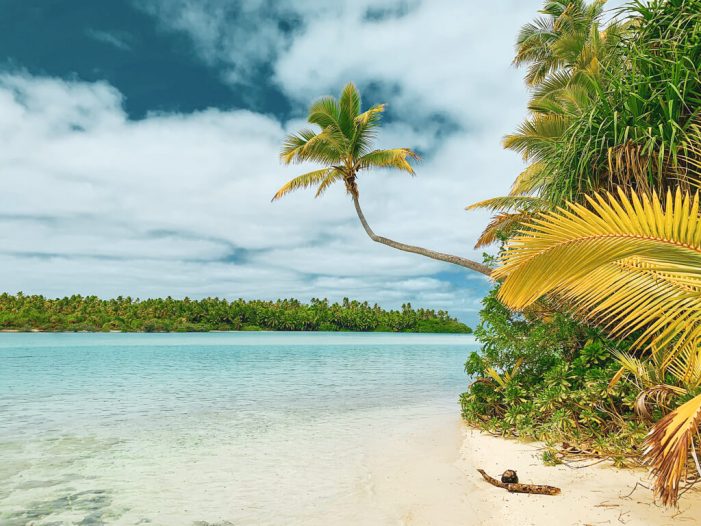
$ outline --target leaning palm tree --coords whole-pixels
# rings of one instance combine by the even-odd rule
[[[699,195],[691,196],[678,190],[674,194],[668,192],[665,199],[625,194],[588,197],[588,206],[572,203],[565,208],[539,215],[508,242],[499,268],[492,275],[502,281],[498,297],[509,307],[521,310],[544,296],[561,303],[583,318],[602,327],[615,337],[632,339],[634,349],[645,359],[664,350],[664,367],[687,386],[683,393],[696,394],[701,383],[701,223]],[[656,423],[646,441],[645,457],[654,472],[656,494],[668,505],[677,501],[682,480],[692,465],[701,473],[696,455],[701,417],[701,394],[687,401]],[[652,386],[659,392],[664,388],[670,396],[676,391],[663,385]]]
[[[374,241],[404,251],[419,254],[430,258],[455,264],[488,275],[492,272],[486,265],[464,258],[398,242],[375,234],[367,222],[359,203],[358,174],[371,169],[396,169],[413,175],[414,171],[409,161],[419,159],[418,155],[409,148],[373,149],[373,143],[384,109],[384,104],[377,104],[362,113],[360,94],[353,84],[349,83],[344,88],[338,100],[333,97],[323,97],[311,105],[307,119],[309,123],[318,126],[318,131],[307,129],[291,134],[285,139],[280,157],[284,164],[307,162],[322,164],[323,168],[309,172],[294,178],[281,187],[272,199],[274,201],[295,190],[316,186],[316,197],[320,196],[334,183],[343,183],[347,193],[352,199],[359,219],[368,236]]]

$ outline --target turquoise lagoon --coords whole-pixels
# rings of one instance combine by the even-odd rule
[[[319,333],[212,333],[204,334],[1,334],[0,341],[0,524],[6,526],[80,524],[222,525],[395,523],[390,511],[374,500],[374,465],[413,432],[459,416],[458,397],[467,385],[463,365],[474,341],[465,335]]]

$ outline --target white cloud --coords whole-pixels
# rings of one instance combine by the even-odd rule
[[[205,5],[182,0],[176,3],[151,0],[151,11],[160,13],[162,23],[190,35],[203,57],[226,68],[239,68],[242,59],[249,67],[257,61],[272,61],[277,84],[302,112],[309,102],[320,95],[337,92],[350,79],[362,86],[385,85],[384,101],[389,103],[394,120],[382,130],[382,145],[417,147],[426,153],[427,160],[418,169],[419,178],[409,181],[394,175],[375,174],[360,181],[364,204],[379,230],[439,248],[466,253],[487,221],[487,214],[463,212],[466,204],[505,192],[522,166],[519,157],[501,149],[501,137],[515,128],[524,115],[527,96],[520,73],[510,66],[514,39],[519,27],[535,15],[542,2],[510,0],[493,3],[457,0],[407,1],[387,0],[276,2],[273,10],[268,2],[247,3],[247,17],[226,18],[232,4],[223,0],[208,0]],[[293,17],[299,25],[292,36],[268,29],[274,16]],[[252,54],[236,40],[252,39],[260,46]],[[368,16],[369,12],[390,14],[378,20]],[[257,22],[261,17],[268,21],[259,32]],[[193,8],[200,14],[192,22],[188,21]]]
[[[245,111],[209,110],[191,114],[153,114],[140,121],[128,120],[119,91],[105,83],[81,83],[16,74],[0,76],[0,172],[3,176],[0,266],[6,289],[52,294],[95,293],[99,295],[273,297],[347,296],[395,306],[407,301],[467,316],[478,308],[480,279],[466,271],[449,279],[436,273],[448,270],[446,265],[374,244],[366,238],[341,187],[331,190],[321,201],[304,192],[271,205],[270,197],[282,183],[305,168],[280,166],[276,157],[284,132],[301,127],[299,119],[281,123],[273,117]],[[527,96],[519,72],[510,67],[513,40],[519,27],[534,16],[542,2],[509,0],[489,3],[464,0],[303,2],[254,0],[234,3],[223,0],[150,0],[137,4],[156,18],[164,29],[188,33],[199,56],[239,90],[258,89],[251,81],[264,65],[272,70],[273,80],[301,111],[317,96],[337,92],[348,79],[373,89],[390,103],[392,119],[382,128],[382,145],[417,147],[427,154],[415,177],[384,173],[364,174],[359,183],[367,218],[379,234],[438,250],[480,258],[471,247],[487,221],[487,215],[463,211],[466,204],[505,192],[522,165],[517,156],[501,149],[500,139],[522,119]]]
[[[123,111],[121,94],[109,86],[19,75],[4,75],[0,77],[0,139],[5,146],[0,152],[0,172],[3,176],[0,264],[7,290],[51,294],[92,293],[102,295],[179,296],[278,297],[347,296],[382,302],[392,306],[408,301],[437,308],[464,309],[463,300],[455,297],[453,284],[425,277],[443,268],[442,264],[375,245],[365,237],[341,188],[330,191],[323,201],[314,201],[310,195],[297,195],[274,205],[269,201],[276,188],[296,171],[279,166],[276,153],[285,131],[276,119],[246,111],[208,111],[187,115],[152,115],[141,121],[129,121]],[[432,245],[450,244],[460,236],[445,228],[431,236]],[[420,214],[411,221],[420,235],[424,221]],[[369,213],[385,218],[385,212],[371,203]],[[394,181],[409,186],[412,180]]]

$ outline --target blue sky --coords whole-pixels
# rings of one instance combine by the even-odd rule
[[[76,293],[103,295],[275,298],[352,297],[393,307],[407,301],[420,306],[446,309],[472,323],[488,282],[469,271],[376,245],[366,238],[342,189],[333,189],[322,200],[301,192],[273,205],[269,199],[281,184],[304,168],[281,166],[276,155],[284,134],[301,126],[307,104],[320,95],[336,94],[347,81],[357,82],[366,103],[387,102],[390,110],[379,145],[413,147],[425,155],[415,178],[385,173],[365,174],[360,181],[361,198],[369,221],[381,235],[447,252],[479,258],[472,246],[488,217],[463,211],[473,201],[504,193],[522,165],[517,155],[501,150],[500,139],[523,119],[527,95],[520,72],[511,67],[513,42],[519,27],[534,16],[541,2],[517,0],[490,2],[455,0],[234,1],[228,0],[3,0],[0,24],[0,119],[2,192],[0,264],[5,290],[54,296]]]

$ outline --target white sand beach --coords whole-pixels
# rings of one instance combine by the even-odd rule
[[[469,428],[457,416],[451,421],[450,417],[439,419],[433,425],[413,432],[377,465],[377,473],[382,473],[374,482],[374,498],[392,514],[400,525],[517,525],[522,526],[623,524],[631,526],[655,526],[685,524],[698,524],[701,520],[701,490],[694,489],[683,496],[678,509],[665,509],[655,504],[650,491],[639,484],[650,485],[644,470],[616,469],[604,463],[578,469],[562,465],[553,467],[545,466],[540,459],[539,445],[494,437]],[[554,485],[562,488],[559,496],[512,494],[486,483],[477,472],[476,468],[482,468],[495,477],[508,468],[516,469],[522,482]]]

